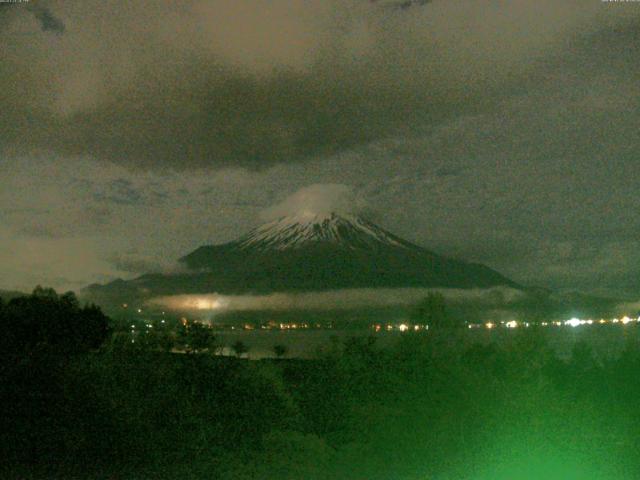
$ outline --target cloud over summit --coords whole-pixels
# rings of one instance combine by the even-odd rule
[[[366,201],[363,196],[356,193],[352,187],[342,184],[314,184],[300,189],[277,204],[263,211],[261,215],[263,220],[270,220],[285,217],[307,217],[334,213],[350,215],[357,215],[364,212],[367,208]]]

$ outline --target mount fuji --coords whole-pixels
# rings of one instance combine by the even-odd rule
[[[202,246],[178,260],[183,267],[181,273],[163,274],[156,273],[146,274],[130,281],[118,280],[106,285],[92,285],[85,292],[94,297],[106,296],[120,301],[164,295],[210,293],[231,294],[262,294],[276,292],[322,291],[355,288],[401,288],[405,287],[482,288],[505,286],[519,288],[517,284],[487,266],[444,257],[407,241],[356,215],[345,215],[332,212],[320,214],[305,211],[289,216],[283,216],[256,228],[234,241],[224,244]]]

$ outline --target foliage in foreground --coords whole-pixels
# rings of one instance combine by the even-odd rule
[[[94,305],[81,306],[73,291],[58,296],[54,289],[36,287],[31,295],[14,297],[5,305],[0,299],[0,323],[3,327],[3,332],[0,338],[0,352],[7,354],[32,354],[42,351],[71,354],[83,352],[98,348],[104,343],[110,333],[108,317],[103,314],[100,308]]]
[[[473,479],[636,479],[640,458],[633,450],[640,438],[640,414],[635,407],[640,394],[640,353],[635,345],[629,345],[617,361],[598,362],[584,345],[578,345],[569,361],[561,361],[551,352],[540,332],[528,332],[501,343],[460,348],[450,332],[403,336],[396,348],[381,350],[368,338],[353,338],[312,361],[285,359],[254,362],[243,359],[124,349],[76,355],[61,362],[58,354],[48,351],[3,362],[0,381],[3,386],[0,456],[6,460],[1,478],[44,478],[211,479]]]

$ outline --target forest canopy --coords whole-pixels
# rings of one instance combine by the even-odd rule
[[[74,292],[59,294],[53,289],[37,286],[30,295],[17,297],[10,300],[6,304],[0,299],[0,321],[4,328],[4,333],[0,338],[0,352],[17,354],[32,353],[36,350],[44,350],[62,353],[79,353],[100,347],[110,335],[109,319],[96,304],[81,306]]]

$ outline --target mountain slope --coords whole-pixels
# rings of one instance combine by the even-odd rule
[[[252,230],[237,240],[225,244],[200,247],[179,260],[186,268],[186,273],[164,274],[148,274],[129,281],[120,280],[104,286],[92,286],[86,290],[90,297],[111,296],[123,301],[154,296],[191,293],[258,294],[289,291],[317,291],[353,288],[443,287],[448,288],[484,288],[496,286],[519,287],[515,283],[484,265],[465,262],[444,257],[406,241],[362,218],[331,213],[322,215],[308,214],[281,218]]]
[[[513,282],[485,266],[446,258],[410,243],[361,218],[331,214],[282,218],[257,228],[235,241],[227,244],[201,247],[180,260],[188,267],[203,274],[208,273],[219,279],[219,284],[233,290],[241,289],[261,292],[279,290],[322,290],[340,288],[386,287],[453,287],[458,288],[487,287],[499,285],[516,286]]]

